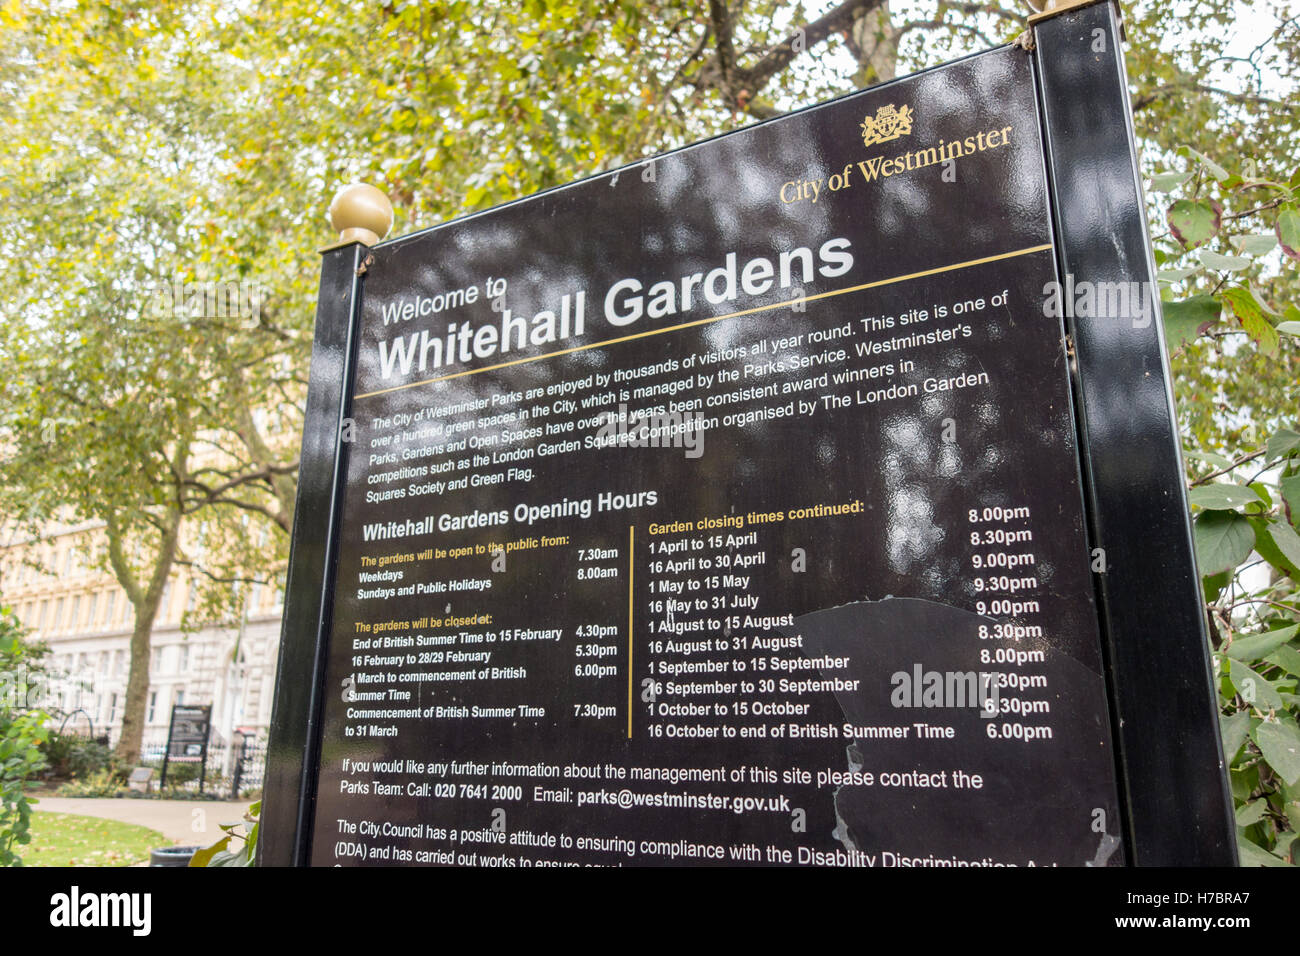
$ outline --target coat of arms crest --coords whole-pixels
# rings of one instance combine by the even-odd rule
[[[868,146],[892,140],[911,133],[913,112],[910,106],[905,105],[898,110],[892,103],[879,108],[874,117],[867,115],[861,125],[864,145]]]

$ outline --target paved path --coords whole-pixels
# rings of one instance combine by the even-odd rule
[[[141,798],[84,798],[40,797],[34,809],[38,811],[65,813],[105,818],[158,830],[172,843],[188,845],[211,845],[223,834],[218,825],[239,822],[251,801],[237,802],[145,799]]]

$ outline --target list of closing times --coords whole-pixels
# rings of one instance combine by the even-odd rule
[[[1097,562],[1085,533],[1066,344],[1044,300],[1056,274],[1032,81],[1021,51],[1000,50],[376,248],[366,271],[349,411],[346,468],[311,848],[315,864],[532,866],[738,863],[869,867],[1105,865],[1123,862],[1092,576]]]

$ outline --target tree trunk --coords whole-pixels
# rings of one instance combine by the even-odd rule
[[[296,502],[297,481],[293,474],[281,473],[272,470],[282,463],[272,451],[256,426],[250,405],[245,401],[239,405],[236,412],[238,425],[237,434],[257,467],[267,469],[270,474],[269,482],[277,507],[274,519],[277,525],[287,533],[291,532],[293,515]],[[242,397],[243,391],[242,378],[234,377]]]
[[[892,23],[888,3],[883,3],[878,7],[870,10],[855,19],[851,30],[850,45],[859,63],[859,69],[854,78],[857,86],[864,87],[884,82],[895,78],[898,58],[898,40],[900,32]]]
[[[171,571],[178,549],[181,510],[178,504],[169,506],[161,517],[159,542],[147,584],[142,588],[125,557],[123,546],[123,532],[114,514],[108,521],[109,553],[112,567],[134,609],[133,631],[130,644],[130,660],[121,736],[116,748],[116,755],[123,766],[132,767],[139,765],[149,689],[152,629],[160,606],[162,593]]]

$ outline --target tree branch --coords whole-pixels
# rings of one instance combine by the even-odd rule
[[[753,96],[776,75],[785,69],[801,52],[825,41],[830,35],[848,30],[857,17],[881,6],[884,0],[848,0],[771,48],[749,69],[734,69],[735,85],[747,89]]]
[[[1132,111],[1137,112],[1151,105],[1159,99],[1189,91],[1198,92],[1222,97],[1233,102],[1278,106],[1293,109],[1291,105],[1265,96],[1247,93],[1238,93],[1203,84],[1189,78],[1185,80],[1175,81],[1135,99],[1132,105]]]

